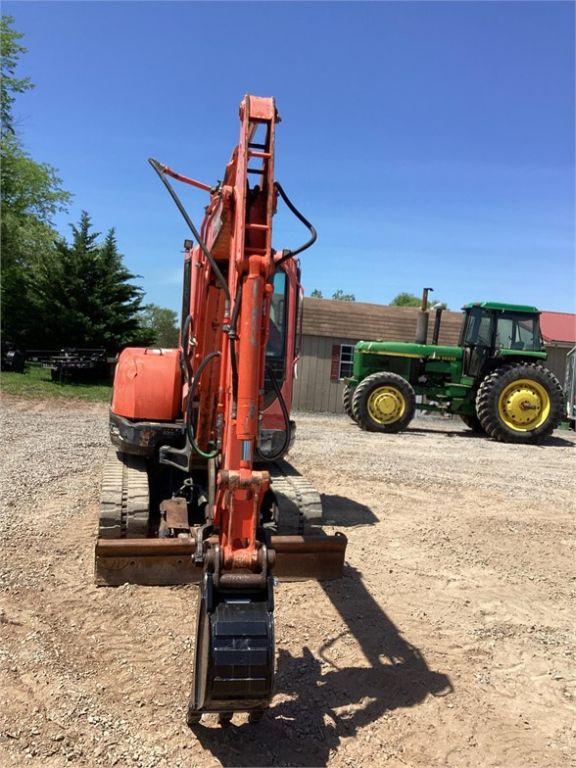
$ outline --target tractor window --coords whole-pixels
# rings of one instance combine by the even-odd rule
[[[498,316],[496,334],[495,344],[497,348],[517,350],[539,351],[541,347],[540,337],[537,318],[532,315],[522,315],[518,313],[503,313]]]
[[[491,315],[486,314],[479,308],[474,308],[469,312],[468,316],[463,340],[465,345],[471,345],[490,346],[491,342],[492,326],[492,319]]]

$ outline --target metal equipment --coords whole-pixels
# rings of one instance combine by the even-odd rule
[[[571,429],[576,431],[576,347],[574,347],[567,353],[564,392],[564,417]]]
[[[53,354],[45,365],[50,368],[52,381],[60,383],[69,382],[104,380],[110,377],[110,370],[107,360],[106,351],[102,349],[86,349],[69,348],[61,350],[58,354]]]
[[[344,411],[363,429],[376,432],[397,432],[407,427],[417,409],[457,414],[474,432],[485,433],[499,441],[521,443],[534,442],[550,434],[559,424],[562,413],[562,388],[554,374],[542,365],[548,356],[542,343],[539,327],[539,310],[534,307],[491,302],[471,303],[464,306],[464,318],[458,347],[438,345],[442,308],[437,308],[432,343],[427,345],[429,315],[428,293],[432,288],[425,288],[418,320],[415,343],[390,341],[358,342],[354,353],[353,376],[347,380],[343,396]]]
[[[275,130],[279,119],[273,98],[245,97],[240,106],[240,139],[225,170],[224,179],[211,187],[149,160],[190,228],[194,241],[185,241],[182,322],[179,349],[124,349],[116,367],[109,430],[114,448],[104,469],[99,535],[96,547],[96,579],[98,584],[175,584],[200,582],[193,684],[187,723],[196,724],[204,712],[219,712],[223,723],[236,711],[247,711],[256,720],[272,698],[274,675],[274,579],[337,578],[342,572],[347,538],[323,533],[321,497],[285,459],[296,430],[290,416],[293,372],[298,353],[298,317],[301,304],[300,269],[296,256],[313,244],[317,233],[274,179]],[[272,248],[272,221],[279,196],[310,233],[308,241],[298,249],[277,251]],[[202,226],[197,230],[169,181],[168,176],[210,193]]]

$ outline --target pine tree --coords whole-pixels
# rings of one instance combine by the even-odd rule
[[[149,343],[149,334],[143,333],[139,321],[143,291],[131,282],[136,278],[124,265],[118,249],[114,230],[109,231],[103,243],[98,243],[99,233],[93,231],[88,213],[83,211],[78,225],[72,225],[72,242],[59,241],[55,251],[38,263],[31,288],[35,345],[46,348],[73,347],[103,348],[111,353],[129,344]]]

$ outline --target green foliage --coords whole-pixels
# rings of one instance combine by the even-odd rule
[[[52,381],[50,369],[36,364],[27,366],[25,373],[2,372],[0,376],[0,388],[3,395],[10,395],[19,397],[38,398],[56,398],[67,399],[71,398],[93,402],[109,402],[111,397],[111,385],[102,383],[75,383],[69,382],[60,384]]]
[[[413,294],[406,292],[401,292],[390,302],[390,306],[402,306],[421,307],[421,299]],[[440,308],[447,309],[447,303],[429,299],[429,308]]]
[[[1,18],[0,41],[2,51],[1,115],[0,180],[2,195],[0,213],[1,219],[0,236],[2,246],[0,264],[2,272],[1,301],[1,315],[3,336],[14,343],[25,346],[28,342],[28,316],[29,288],[35,264],[53,252],[57,235],[51,225],[51,219],[56,212],[65,208],[70,196],[61,187],[56,171],[50,165],[35,162],[25,151],[14,131],[13,106],[15,95],[33,87],[28,78],[16,78],[15,72],[20,54],[25,50],[18,42],[22,36],[12,28],[12,17],[5,16]]]
[[[421,299],[413,294],[407,292],[403,292],[395,296],[393,300],[390,302],[390,306],[411,306],[416,307],[421,305]]]
[[[112,229],[101,244],[96,233],[92,232],[88,214],[83,213],[79,225],[73,227],[72,243],[68,244],[52,227],[52,218],[59,211],[65,210],[71,195],[62,189],[57,172],[50,165],[34,161],[22,146],[14,129],[13,109],[15,96],[33,87],[29,79],[15,76],[19,58],[25,49],[19,42],[22,35],[13,29],[13,18],[4,15],[0,27],[2,56],[1,116],[2,120],[0,181],[2,190],[1,211],[1,314],[3,338],[19,346],[31,348],[102,347],[112,353],[127,343],[148,344],[154,337],[138,323],[143,292],[130,282],[135,278],[123,265]]]
[[[179,333],[177,313],[170,309],[161,307],[151,303],[144,306],[141,312],[141,328],[148,332],[152,338],[152,343],[157,346],[164,348],[173,348],[178,345],[179,337]]]
[[[117,245],[114,230],[109,231],[103,243],[98,242],[99,234],[92,231],[89,214],[83,212],[78,226],[72,225],[72,242],[58,241],[55,249],[35,264],[29,287],[33,343],[38,348],[81,347],[101,347],[112,353],[129,344],[146,344],[152,341],[150,333],[140,328],[139,317],[143,291],[130,282],[136,277],[124,267]]]
[[[332,296],[332,300],[343,301],[354,301],[356,300],[354,295],[345,293],[342,289],[337,289]],[[316,298],[323,299],[324,297],[322,293],[319,289],[314,289],[310,294],[312,298]]]
[[[14,75],[21,54],[26,52],[26,48],[19,44],[19,40],[23,37],[22,33],[17,32],[13,27],[14,20],[12,16],[2,15],[0,22],[1,81],[0,86],[0,115],[2,126],[2,138],[5,133],[14,133],[12,108],[15,100],[15,94],[24,92],[34,87],[28,77],[19,78]]]
[[[333,300],[342,301],[354,302],[356,300],[354,294],[346,294],[342,289],[338,289],[333,293],[332,298]]]

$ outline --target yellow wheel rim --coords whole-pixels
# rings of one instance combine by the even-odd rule
[[[549,395],[545,387],[538,382],[528,379],[518,379],[505,387],[498,398],[498,413],[501,420],[507,427],[516,431],[523,432],[536,429],[545,423],[550,413],[551,404]]]
[[[406,410],[407,403],[401,391],[393,386],[381,386],[372,391],[368,399],[367,407],[369,414],[374,421],[380,424],[391,424],[402,418]]]

